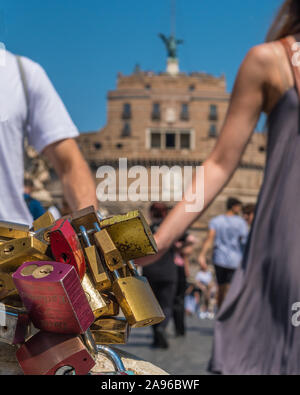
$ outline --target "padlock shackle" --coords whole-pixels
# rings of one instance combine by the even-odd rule
[[[96,344],[93,336],[91,332],[90,327],[83,335],[84,341],[86,346],[91,353],[96,354],[98,353],[97,345]]]
[[[101,231],[101,229],[98,223],[96,221],[94,224],[96,231],[97,232]]]
[[[128,265],[130,269],[135,273],[133,274],[137,277],[141,277],[140,276],[136,267],[133,260],[129,260],[131,261],[128,261]]]
[[[124,364],[121,358],[117,353],[116,351],[109,347],[104,345],[97,345],[97,348],[98,352],[103,354],[109,358],[113,364],[117,372],[122,372],[126,371]]]
[[[80,226],[79,229],[80,229],[81,235],[85,241],[88,247],[91,247],[92,246],[90,241],[88,235],[86,228],[84,226]]]

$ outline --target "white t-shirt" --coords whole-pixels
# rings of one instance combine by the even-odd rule
[[[196,281],[204,284],[205,285],[209,285],[213,279],[212,273],[209,271],[200,271],[196,273],[195,279]]]
[[[23,162],[24,154],[23,150],[24,132],[23,126],[27,115],[27,109],[25,96],[16,57],[6,50],[4,64],[0,63],[0,184],[0,220],[28,224],[32,224],[32,218],[23,197],[23,189],[24,167]],[[38,152],[42,152],[44,148],[53,143],[66,138],[73,138],[78,136],[78,131],[71,119],[65,107],[42,67],[28,58],[21,57],[28,88],[29,98],[29,121],[28,136],[29,142]]]

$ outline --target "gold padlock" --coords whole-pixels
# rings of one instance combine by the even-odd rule
[[[8,241],[0,245],[0,272],[7,272],[7,273],[16,271],[18,267],[27,261],[38,261],[49,260],[49,258],[46,254],[48,247],[45,243],[43,243],[32,236],[24,238],[20,238]]]
[[[55,220],[51,212],[49,211],[48,211],[43,214],[43,215],[36,219],[33,223],[33,228],[36,233],[39,229],[48,228],[55,224]]]
[[[86,296],[94,315],[95,319],[95,320],[107,314],[108,310],[108,306],[105,299],[102,296],[93,286],[92,282],[87,274],[84,276],[81,284]]]
[[[4,221],[0,221],[0,237],[1,241],[7,241],[12,239],[21,238],[27,237],[31,235],[30,231],[29,226],[21,224],[8,222]]]
[[[1,300],[9,296],[17,295],[18,293],[12,278],[12,275],[9,273],[1,273],[0,271],[0,300]]]
[[[98,344],[125,344],[127,343],[130,331],[130,327],[127,321],[123,318],[104,318],[96,320],[93,325],[92,323],[91,330],[92,334],[97,345]]]
[[[77,233],[80,233],[80,226],[84,226],[86,230],[94,229],[94,224],[97,223],[99,224],[99,219],[97,213],[93,205],[85,208],[72,213],[69,217],[70,217],[71,223]]]
[[[79,226],[80,235],[87,246],[86,248],[83,245],[86,258],[88,268],[91,275],[91,279],[96,289],[100,291],[109,290],[112,285],[112,281],[110,273],[106,270],[101,260],[97,250],[95,246],[91,244],[88,234],[84,226]]]
[[[116,316],[119,314],[120,308],[118,303],[115,297],[112,293],[108,292],[106,293],[102,293],[102,297],[105,299],[107,306],[107,312],[102,316],[105,317],[111,317]]]
[[[164,314],[146,278],[141,276],[133,276],[121,277],[118,271],[114,271],[115,279],[112,288],[114,294],[128,323],[133,327],[141,327],[154,325],[164,320],[165,318]]]
[[[141,212],[137,210],[126,213],[128,214],[115,216],[100,221],[100,229],[106,229],[117,248],[125,261],[135,259],[149,255],[157,254],[157,246],[150,228]]]
[[[101,253],[106,264],[110,271],[113,271],[121,268],[125,265],[122,257],[119,251],[116,247],[109,234],[107,230],[105,228],[94,234],[94,238],[95,242]]]

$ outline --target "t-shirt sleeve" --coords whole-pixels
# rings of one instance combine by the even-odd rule
[[[216,232],[218,224],[218,219],[216,217],[214,218],[209,221],[209,225],[208,226],[210,230],[215,230]]]
[[[67,138],[73,138],[79,135],[78,131],[59,96],[43,68],[40,65],[25,58],[24,63],[27,81],[29,97],[29,127],[28,134],[29,144],[33,146],[38,152],[42,152],[48,145]]]

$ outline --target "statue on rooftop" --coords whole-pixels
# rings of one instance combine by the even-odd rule
[[[183,44],[183,40],[178,39],[177,40],[173,34],[168,38],[163,34],[160,33],[159,36],[161,38],[165,45],[167,50],[168,56],[170,58],[176,59],[177,57],[177,45],[182,44]]]

